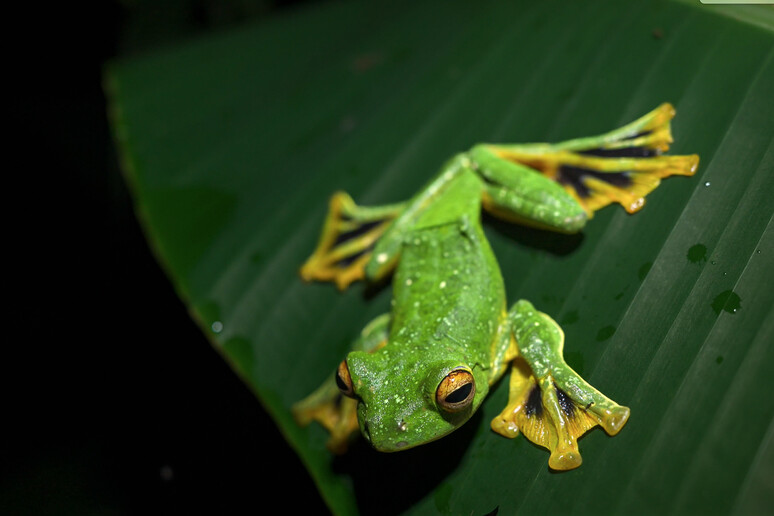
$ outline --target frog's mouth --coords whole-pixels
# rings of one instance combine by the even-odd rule
[[[370,445],[378,451],[383,452],[393,452],[405,450],[417,445],[411,444],[408,440],[400,438],[403,433],[407,431],[407,426],[405,422],[401,421],[394,425],[394,434],[397,438],[381,437],[372,435],[372,427],[376,426],[367,420],[361,421],[361,432],[363,436]],[[385,433],[389,436],[389,431]]]
[[[399,434],[396,438],[392,438],[373,440],[368,430],[364,429],[362,433],[364,437],[374,449],[380,452],[392,453],[407,450],[437,439],[443,436],[439,436],[432,439],[414,442],[404,439],[400,439]]]
[[[422,414],[426,417],[411,418],[414,421],[398,420],[386,424],[382,421],[370,421],[364,417],[360,422],[361,432],[366,441],[376,450],[382,452],[395,452],[407,450],[440,439],[453,431],[469,418],[473,411],[465,415],[459,415],[457,419],[463,420],[454,422],[446,421],[439,417],[432,418],[439,415],[429,411]]]

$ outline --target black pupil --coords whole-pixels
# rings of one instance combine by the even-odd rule
[[[447,396],[445,400],[447,403],[454,404],[459,403],[466,400],[470,393],[472,389],[472,383],[468,383],[463,385],[457,389]]]
[[[348,392],[349,388],[342,379],[338,373],[337,371],[336,378],[336,383],[338,387],[341,391]]]

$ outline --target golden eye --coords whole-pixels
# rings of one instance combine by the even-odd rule
[[[350,398],[354,398],[354,392],[351,378],[346,361],[347,360],[343,360],[338,367],[336,375],[336,383],[342,394]]]
[[[468,407],[473,401],[475,394],[475,381],[471,371],[464,369],[457,369],[452,371],[442,380],[437,389],[436,394],[436,401],[441,408],[448,412],[458,412]]]

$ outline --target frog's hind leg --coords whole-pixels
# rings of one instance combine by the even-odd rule
[[[514,360],[511,374],[508,405],[491,423],[493,430],[507,437],[515,437],[520,431],[531,441],[550,450],[549,466],[556,470],[568,470],[580,466],[581,458],[577,441],[585,432],[597,425],[601,426],[609,435],[616,435],[627,421],[630,411],[606,397],[586,382],[566,364],[562,355],[564,336],[558,324],[545,314],[538,311],[528,301],[518,301],[509,312],[509,319],[518,346],[519,356]]]
[[[531,168],[560,184],[583,207],[589,218],[598,210],[612,203],[619,203],[631,214],[644,207],[645,196],[659,185],[661,179],[674,175],[693,175],[698,168],[698,155],[669,156],[663,155],[672,141],[670,122],[676,112],[670,104],[665,103],[639,119],[616,130],[597,136],[575,139],[555,144],[482,145],[500,158]]]
[[[337,192],[331,198],[328,211],[317,247],[300,269],[303,280],[334,281],[339,289],[345,289],[351,282],[364,278],[364,269],[370,258],[375,243],[384,233],[394,218],[400,214],[404,207],[403,203],[378,206],[358,206],[346,192]]]

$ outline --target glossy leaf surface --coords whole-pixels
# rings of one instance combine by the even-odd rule
[[[274,417],[310,471],[330,507],[338,513],[486,514],[499,507],[500,514],[754,512],[771,506],[774,469],[774,314],[772,214],[774,210],[774,38],[769,11],[731,11],[677,2],[610,2],[326,3],[144,57],[116,63],[107,74],[117,140],[148,239],[203,330]],[[303,284],[296,271],[315,245],[330,193],[341,188],[365,205],[407,199],[453,154],[481,141],[502,142],[552,141],[600,133],[630,121],[666,100],[677,106],[672,153],[699,153],[702,161],[696,177],[667,179],[634,217],[614,206],[599,212],[578,239],[517,228],[487,218],[486,229],[502,268],[510,301],[525,297],[565,326],[567,362],[599,389],[633,409],[628,426],[614,439],[597,430],[582,439],[583,467],[560,475],[547,470],[548,453],[519,438],[509,441],[489,431],[489,422],[507,402],[507,382],[500,383],[474,419],[453,435],[418,449],[386,456],[361,446],[336,459],[325,450],[321,427],[297,428],[288,408],[331,374],[362,325],[389,308],[390,287],[372,293],[359,284],[340,294],[332,285]]]

